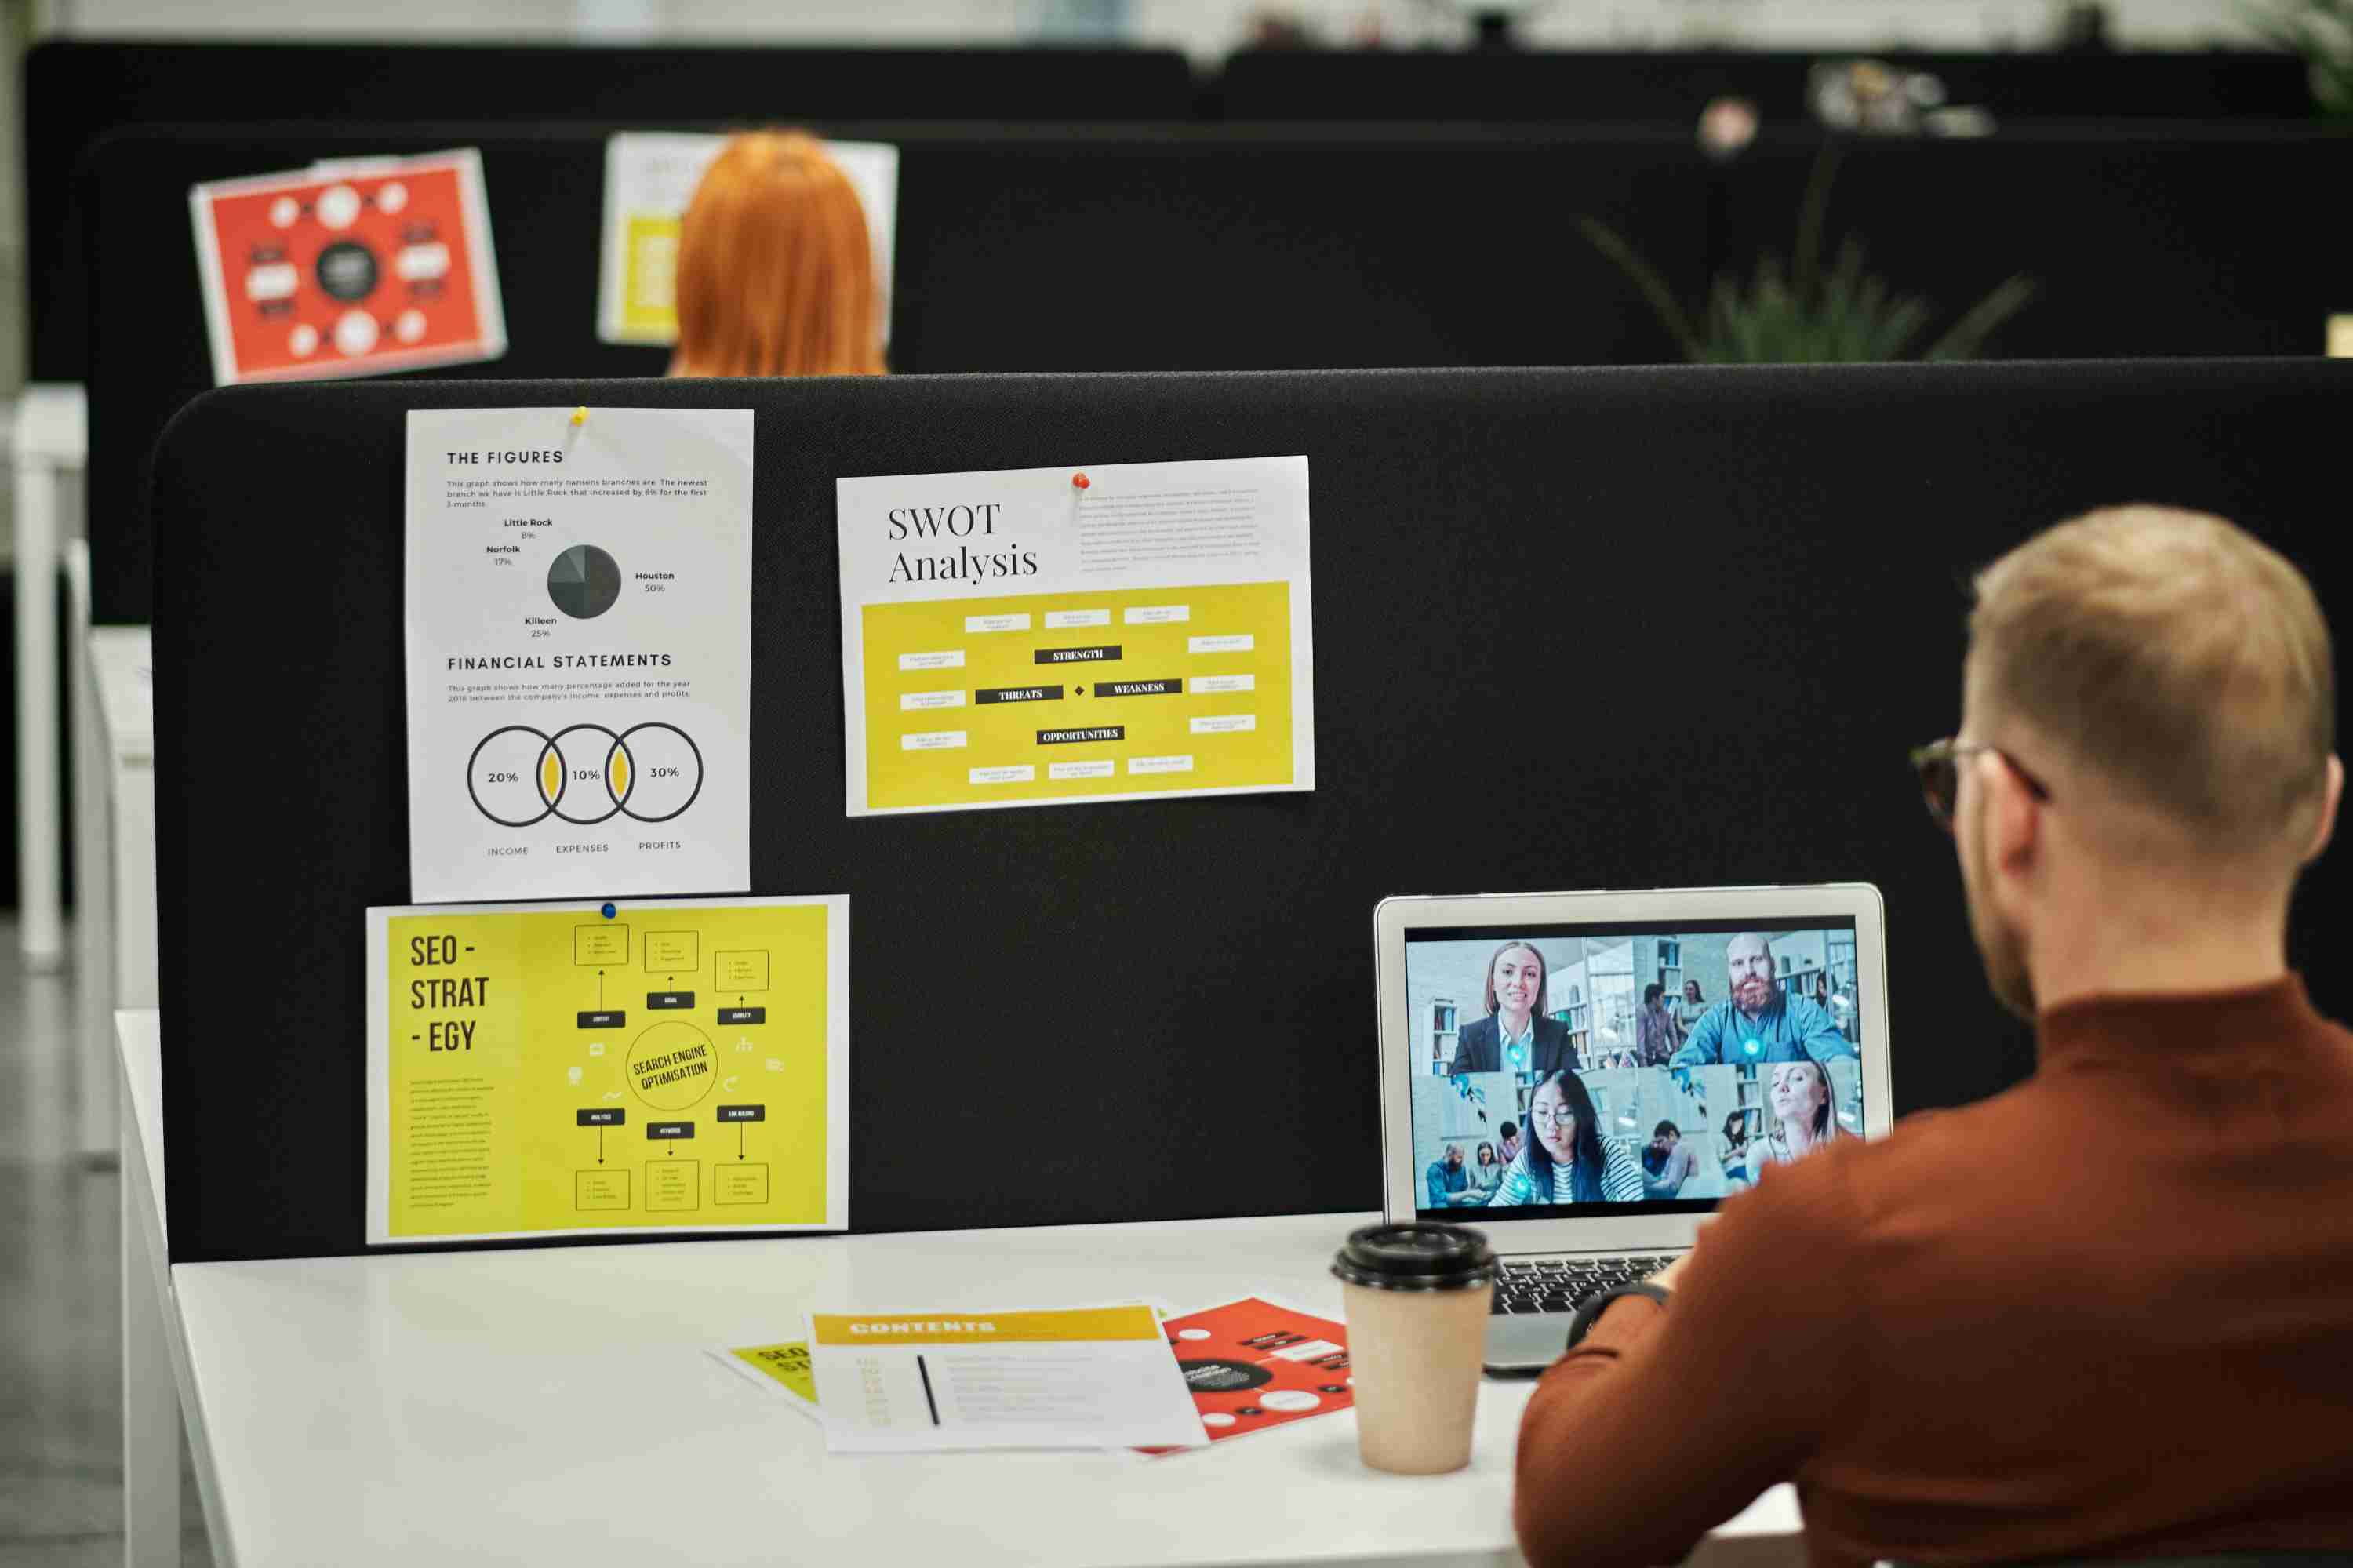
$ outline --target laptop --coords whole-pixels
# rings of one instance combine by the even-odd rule
[[[1798,886],[1391,897],[1376,908],[1385,1219],[1465,1224],[1485,1233],[1503,1263],[1487,1333],[1485,1366],[1493,1376],[1535,1376],[1560,1356],[1576,1307],[1597,1293],[1665,1267],[1725,1200],[1752,1186],[1771,1164],[1802,1159],[1842,1137],[1881,1137],[1893,1124],[1882,898],[1867,883]]]

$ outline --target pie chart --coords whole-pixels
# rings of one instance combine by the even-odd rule
[[[591,619],[605,613],[616,601],[621,589],[621,574],[610,555],[593,546],[581,545],[569,547],[554,557],[547,577],[547,591],[552,601],[564,614],[577,619]]]

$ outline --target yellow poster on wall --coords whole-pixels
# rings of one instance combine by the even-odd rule
[[[829,897],[368,909],[370,1009],[368,1240],[373,1244],[525,1238],[565,1234],[842,1229],[847,1226],[848,899]]]
[[[837,479],[849,815],[1075,804],[1314,789],[1313,608],[1307,459],[1295,456]]]

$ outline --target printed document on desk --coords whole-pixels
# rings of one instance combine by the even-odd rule
[[[712,1358],[756,1387],[821,1425],[809,1349],[805,1340],[710,1351]]]
[[[839,479],[847,810],[850,816],[1314,789],[1313,602],[1307,459],[1298,456]]]
[[[1163,1326],[1212,1445],[1354,1406],[1354,1387],[1345,1324],[1259,1297],[1251,1297],[1166,1319]]]
[[[915,1452],[980,1448],[1194,1446],[1205,1441],[1198,1413],[1151,1306],[1135,1303],[1076,1308],[871,1314],[810,1313],[808,1336],[819,1411],[830,1450],[838,1452]]]
[[[754,415],[744,409],[509,408],[412,410],[407,414],[406,649],[412,899],[428,901],[728,893],[749,888],[749,690]]]

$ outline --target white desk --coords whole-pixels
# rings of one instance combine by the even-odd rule
[[[1358,1463],[1353,1414],[1303,1423],[1204,1451],[1152,1461],[1108,1452],[828,1457],[818,1427],[703,1356],[706,1349],[794,1338],[806,1308],[974,1308],[1144,1296],[1182,1309],[1261,1290],[1338,1317],[1339,1287],[1324,1270],[1340,1237],[1369,1214],[1255,1220],[188,1265],[169,1271],[186,1349],[187,1405],[208,1453],[198,1464],[216,1557],[241,1564],[551,1563],[954,1563],[958,1564],[1511,1563],[1511,1460],[1529,1383],[1483,1385],[1472,1468],[1439,1478],[1386,1477]],[[1781,1487],[1713,1537],[1696,1559],[1710,1564],[1799,1562],[1795,1498]]]
[[[125,1560],[130,1568],[177,1568],[181,1525],[178,1432],[182,1422],[182,1392],[190,1387],[186,1351],[170,1273],[164,1161],[160,1028],[156,1012],[126,1010],[116,1016],[121,1143],[121,1224]],[[193,1405],[187,1424],[209,1526],[217,1539],[217,1488]]]
[[[9,441],[12,460],[15,538],[16,674],[19,881],[22,950],[37,966],[53,966],[64,960],[61,839],[66,828],[61,800],[59,734],[57,592],[62,540],[79,527],[72,514],[87,458],[87,412],[83,387],[69,384],[28,385],[17,402]]]
[[[157,963],[152,638],[147,628],[86,626],[86,555],[78,540],[67,555],[81,636],[70,644],[75,754],[74,828],[79,900],[75,937],[85,1040],[92,1055],[83,1075],[81,1144],[86,1152],[111,1151],[116,1146],[112,1016],[117,1009],[153,1008],[158,999]]]
[[[111,988],[118,1009],[150,1009],[158,1004],[154,720],[152,630],[144,626],[94,627],[89,634],[88,656],[103,737],[111,868]]]

